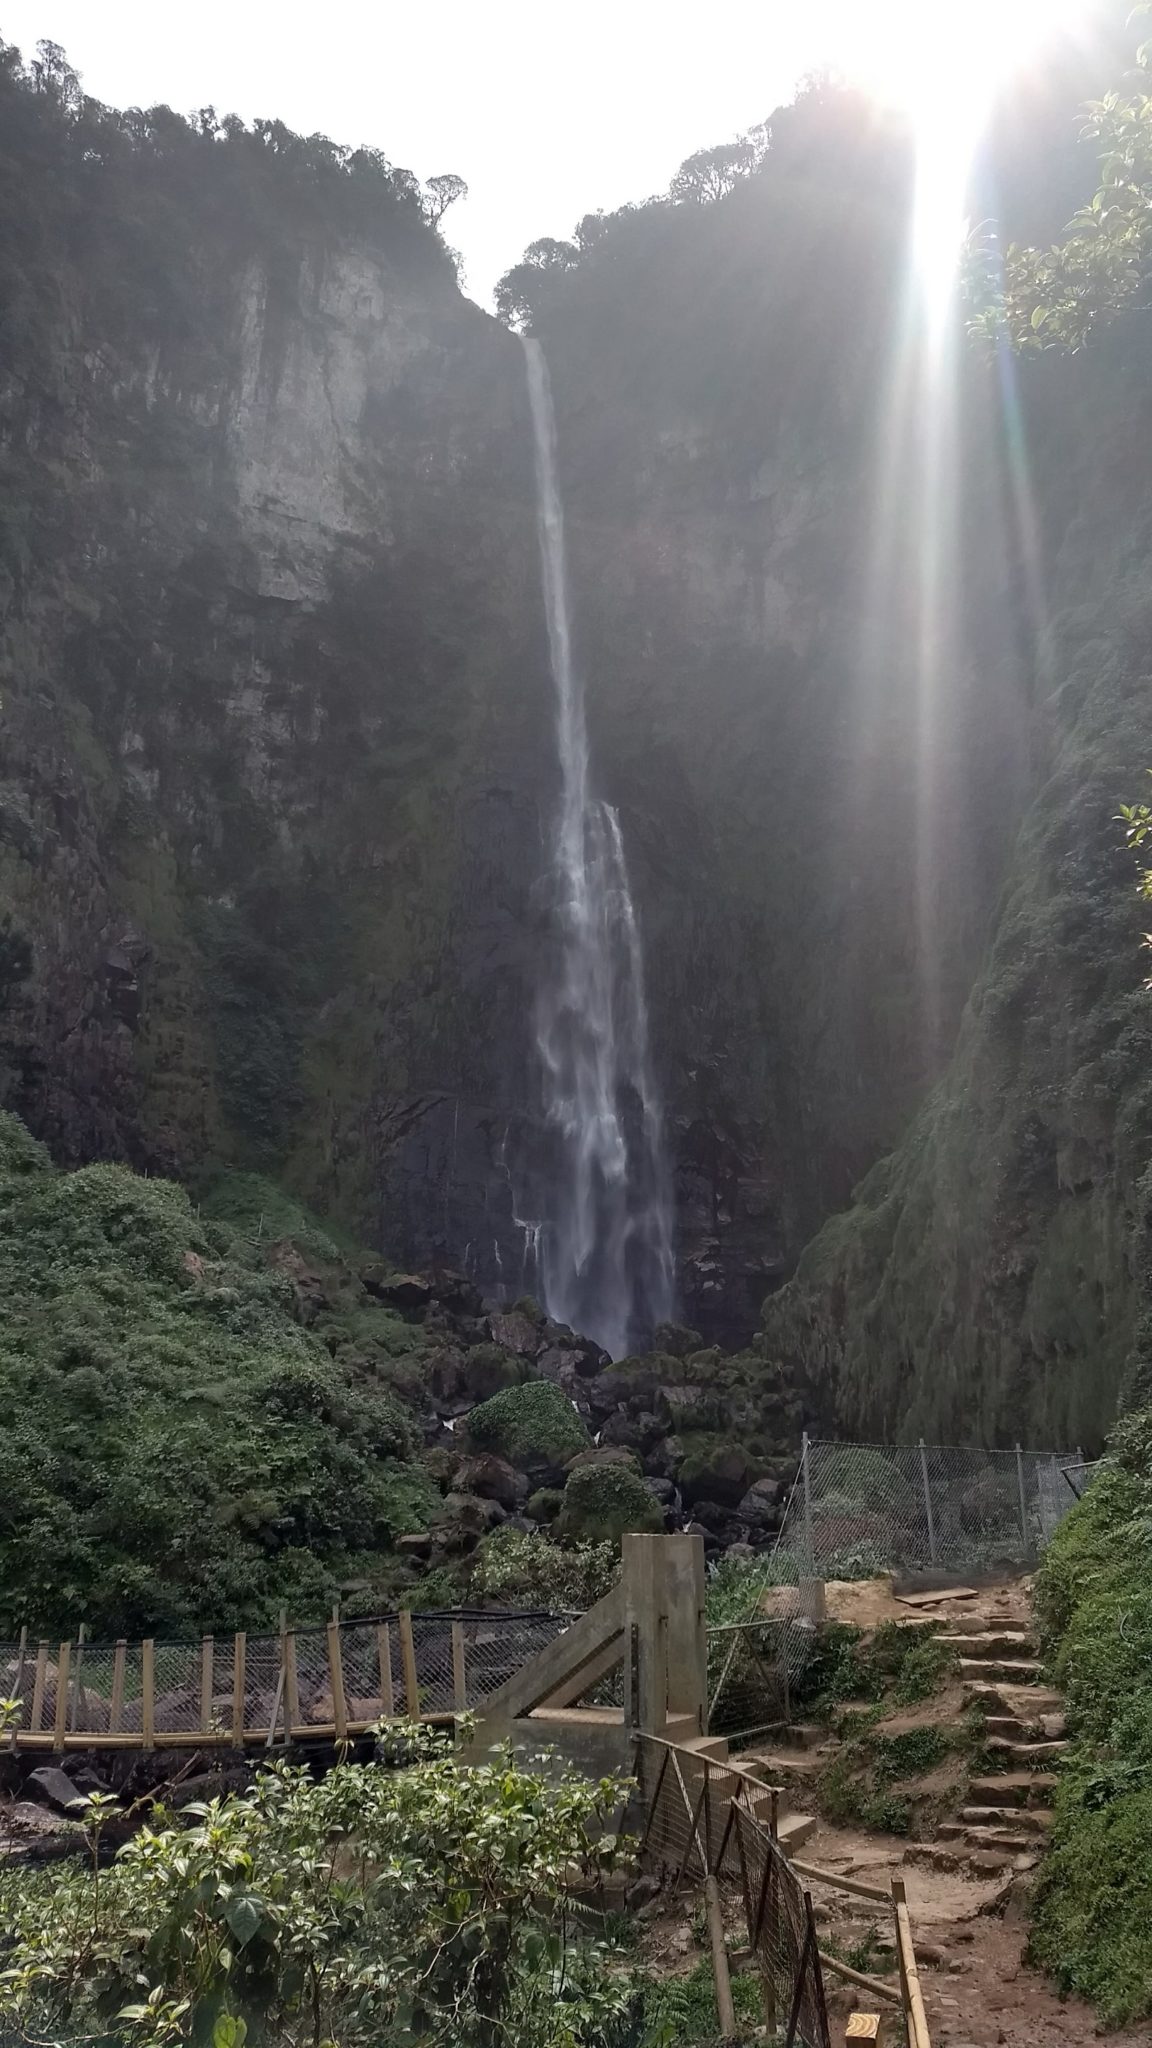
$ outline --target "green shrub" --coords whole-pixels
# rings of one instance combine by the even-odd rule
[[[1129,2024],[1152,2014],[1152,1410],[1126,1416],[1114,1434],[1110,1455],[1089,1490],[1056,1531],[1036,1582],[1036,1605],[1046,1651],[1066,1698],[1072,1744],[1056,1794],[1051,1846],[1037,1884],[1030,1953],[1066,1989],[1090,1998],[1107,2024]]]
[[[571,1868],[611,1869],[620,1852],[607,1830],[623,1788],[613,1779],[594,1784],[568,1771],[534,1774],[503,1754],[490,1764],[466,1767],[416,1726],[399,1731],[405,1769],[339,1766],[316,1784],[305,1769],[276,1768],[261,1775],[251,1793],[192,1810],[192,1824],[145,1829],[102,1871],[97,1858],[0,1883],[5,1933],[0,2013],[21,2039],[112,2038],[144,2048],[174,2048],[187,2041],[239,2048],[247,2031],[266,2048],[327,2041],[354,2048],[408,2040],[433,2048],[490,2048],[493,2041],[530,2041],[538,2048],[591,2048],[631,1999],[628,1978],[608,1968],[606,1951],[576,1926],[566,1897]],[[107,1814],[94,1808],[92,1832]]]
[[[623,1533],[634,1531],[661,1532],[664,1527],[663,1511],[640,1477],[630,1466],[616,1462],[583,1466],[570,1474],[564,1491],[562,1508],[555,1526],[561,1541],[592,1541],[619,1545]]]
[[[619,1576],[620,1560],[611,1543],[584,1543],[562,1548],[541,1531],[528,1532],[502,1526],[483,1539],[477,1550],[472,1579],[472,1594],[504,1604],[586,1609],[610,1591]]]
[[[641,1981],[642,2018],[639,2048],[697,2048],[721,2038],[711,1963],[703,1959],[687,1974],[650,1977]],[[760,1981],[754,1972],[733,1972],[731,1981],[734,2008],[741,2038],[752,2038],[760,2034],[764,2022]]]
[[[589,1446],[590,1438],[584,1423],[561,1390],[548,1380],[510,1386],[479,1405],[467,1418],[467,1436],[472,1448],[494,1452],[515,1465],[529,1469],[534,1465],[558,1466]]]
[[[294,1320],[291,1288],[223,1225],[201,1221],[180,1188],[108,1165],[57,1173],[13,1117],[0,1116],[0,1288],[6,1311],[0,1331],[0,1630],[71,1633],[82,1615],[94,1635],[179,1634],[274,1625],[281,1604],[302,1620],[324,1611],[353,1558],[386,1554],[397,1535],[426,1526],[439,1505],[439,1493],[417,1464],[411,1418],[388,1388],[332,1357],[320,1337]]]

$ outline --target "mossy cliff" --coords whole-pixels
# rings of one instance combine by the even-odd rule
[[[3,1094],[64,1162],[111,1156],[186,1176],[226,1162],[270,1171],[377,1242],[464,1246],[497,1183],[500,1130],[528,1063],[530,888],[539,869],[547,703],[532,510],[531,451],[518,345],[459,294],[449,254],[419,212],[413,180],[374,160],[332,161],[286,131],[186,126],[164,111],[122,119],[78,99],[73,81],[17,78],[9,56],[0,84],[5,141],[0,476],[0,868]]]
[[[1152,522],[1146,467],[1137,453],[1152,424],[1152,367],[1142,335],[1127,328],[1083,358],[1026,365],[1018,378],[1039,552],[1033,569],[1046,600],[1036,631],[1031,723],[1034,798],[1022,821],[986,955],[964,1015],[955,1057],[899,1147],[862,1180],[851,1208],[828,1223],[803,1254],[796,1277],[764,1310],[766,1352],[810,1380],[825,1410],[844,1430],[882,1438],[897,1430],[950,1441],[1021,1438],[1034,1444],[1098,1446],[1122,1395],[1148,1394],[1149,1161],[1152,1156],[1152,1018],[1143,912],[1116,815],[1118,802],[1139,798],[1152,751],[1152,590],[1146,577]]]

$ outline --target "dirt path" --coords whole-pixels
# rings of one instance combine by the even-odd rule
[[[1027,1931],[1022,1910],[1010,1905],[1003,1915],[991,1910],[1002,1887],[999,1880],[982,1882],[905,1861],[906,1841],[822,1825],[805,1846],[804,1859],[814,1865],[883,1885],[896,1873],[905,1880],[934,2048],[1079,2048],[1100,2038],[1094,2011],[1080,2000],[1061,2001],[1047,1980],[1022,1960]],[[883,1942],[890,1934],[890,1916],[882,1909],[813,1884],[812,1892],[823,1937],[830,1934],[844,1951],[852,1949],[874,1927]],[[829,2003],[840,2017],[855,2007],[870,2008],[867,1995],[848,1991],[828,1975]],[[1108,2035],[1114,2048],[1150,2048],[1148,2028]]]

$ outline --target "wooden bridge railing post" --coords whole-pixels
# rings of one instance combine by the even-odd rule
[[[9,1735],[9,1749],[16,1751],[18,1744],[18,1734],[24,1719],[24,1709],[23,1690],[26,1664],[28,1632],[26,1623],[21,1629],[18,1650],[16,1678],[12,1696],[20,1701],[19,1711],[13,1722]]]
[[[390,1623],[384,1622],[377,1625],[377,1651],[381,1692],[382,1716],[389,1719],[394,1717],[395,1711],[392,1665],[391,1632]]]
[[[58,1657],[54,1725],[54,1750],[63,1752],[67,1723],[71,1645],[66,1640],[60,1646]]]
[[[296,1634],[294,1630],[288,1630],[284,1638],[285,1702],[285,1722],[289,1742],[302,1725],[299,1693]]]
[[[334,1618],[327,1625],[327,1645],[336,1739],[340,1743],[347,1742],[347,1709],[343,1678],[339,1623]]]
[[[117,1639],[114,1648],[113,1670],[109,1708],[109,1733],[121,1732],[124,1699],[126,1655],[127,1647],[126,1639]]]
[[[232,1725],[232,1743],[235,1748],[243,1749],[245,1725],[246,1669],[246,1632],[237,1632],[234,1638]]]
[[[467,1708],[467,1696],[466,1660],[464,1630],[461,1622],[455,1619],[451,1625],[451,1641],[453,1684],[453,1701],[455,1709],[462,1712]]]
[[[149,1750],[155,1747],[155,1692],[154,1639],[145,1639],[142,1644],[141,1654],[142,1670],[142,1746]]]
[[[405,1714],[410,1721],[420,1717],[420,1698],[415,1653],[412,1619],[410,1610],[401,1610],[398,1615],[398,1621],[405,1692]]]
[[[46,1684],[49,1644],[47,1640],[39,1640],[38,1645],[34,1681],[32,1708],[30,1720],[30,1732],[41,1733]]]
[[[200,1704],[199,1733],[206,1735],[213,1731],[214,1672],[214,1636],[205,1636],[201,1643],[200,1672]]]

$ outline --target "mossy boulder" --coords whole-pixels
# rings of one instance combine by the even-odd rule
[[[474,1402],[485,1403],[504,1390],[519,1385],[524,1376],[524,1366],[520,1358],[496,1343],[487,1343],[473,1347],[465,1354],[461,1372],[461,1383],[465,1395]]]
[[[676,1475],[677,1482],[685,1502],[709,1501],[735,1508],[748,1490],[763,1473],[764,1467],[744,1446],[725,1438],[698,1442],[687,1453]]]
[[[524,1509],[525,1516],[532,1521],[541,1525],[551,1523],[559,1513],[563,1502],[563,1493],[560,1488],[547,1487],[536,1490],[529,1498]]]
[[[479,1405],[468,1418],[467,1435],[470,1448],[477,1451],[492,1451],[520,1470],[539,1477],[542,1484],[559,1474],[570,1458],[588,1447],[591,1439],[585,1425],[559,1388],[545,1380],[510,1386]]]
[[[566,1542],[607,1541],[618,1543],[624,1533],[637,1531],[660,1532],[664,1527],[663,1511],[637,1472],[619,1460],[577,1467],[569,1476],[555,1530],[556,1535]]]

